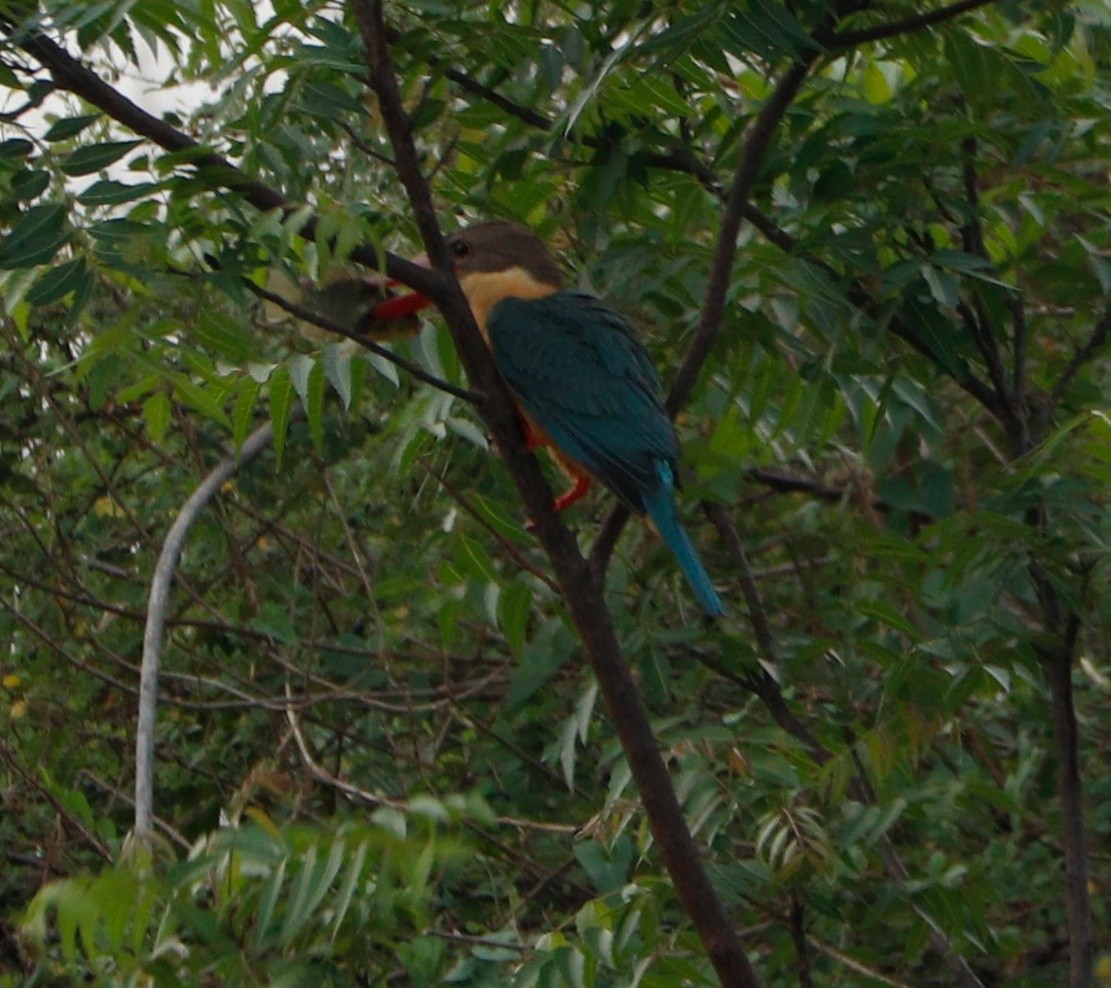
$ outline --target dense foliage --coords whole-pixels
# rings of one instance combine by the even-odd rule
[[[0,71],[0,637],[0,982],[133,984],[716,984],[712,966],[662,867],[579,636],[480,417],[467,401],[294,320],[252,290],[269,286],[320,310],[318,286],[353,276],[357,244],[412,254],[421,248],[350,9],[337,2],[4,0]],[[629,524],[607,569],[607,600],[694,837],[765,984],[1111,984],[1111,955],[1082,956],[1111,937],[1111,685],[1108,485],[1111,480],[1111,16],[1104,2],[974,4],[927,27],[911,2],[402,2],[387,4],[392,59],[443,227],[500,215],[528,222],[555,246],[571,278],[633,317],[667,382],[707,316],[708,279],[738,162],[755,169],[718,335],[678,424],[687,464],[682,512],[732,613],[718,626],[704,625],[671,558],[642,524]],[[267,421],[275,439],[228,480],[188,534],[168,617],[159,709],[153,850],[131,846],[135,719],[148,588],[168,527],[199,482]],[[159,148],[48,63],[46,37],[202,148]],[[440,380],[467,387],[456,350],[434,316],[393,349]],[[774,116],[768,151],[746,160],[755,121],[796,67],[806,76]],[[203,157],[208,148],[284,197],[291,208],[256,209],[246,185]],[[588,548],[614,501],[598,491],[565,518]]]

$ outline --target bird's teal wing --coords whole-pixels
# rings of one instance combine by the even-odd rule
[[[486,323],[496,365],[516,399],[561,451],[612,490],[635,512],[644,513],[647,498],[660,487],[659,463],[666,464],[670,473],[680,453],[674,429],[663,405],[659,380],[648,354],[627,322],[592,296],[575,292],[558,292],[540,299],[505,298],[492,307]]]

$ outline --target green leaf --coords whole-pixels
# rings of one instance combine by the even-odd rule
[[[496,585],[497,577],[497,570],[481,543],[466,534],[460,534],[453,544],[453,557],[462,572],[484,583]]]
[[[384,378],[396,387],[400,384],[397,365],[391,361],[377,354],[368,351],[365,354],[367,362]]]
[[[147,182],[128,184],[114,180],[96,180],[77,196],[79,202],[85,205],[115,205],[149,197],[158,187],[155,183]]]
[[[45,306],[62,298],[72,292],[79,292],[86,288],[90,280],[84,257],[79,257],[73,260],[54,267],[39,276],[27,293],[26,300],[33,306]]]
[[[869,60],[865,67],[862,76],[862,85],[865,98],[870,104],[879,105],[889,102],[893,94],[892,88],[885,74],[876,62]]]
[[[728,14],[721,21],[722,35],[730,52],[743,58],[752,52],[775,62],[786,56],[793,58],[818,47],[787,8],[775,0],[749,0]]]
[[[305,411],[314,445],[318,450],[323,448],[324,431],[323,422],[325,383],[324,371],[321,362],[305,355],[297,355],[290,362],[290,376]]]
[[[279,942],[283,945],[291,945],[295,936],[308,921],[311,913],[310,890],[314,883],[317,866],[317,848],[315,843],[299,856],[297,872],[287,899],[285,917],[279,937]]]
[[[347,847],[346,840],[340,835],[333,840],[329,856],[307,885],[306,892],[306,910],[310,915],[316,912],[319,906],[331,889],[332,884],[340,870],[346,857]]]
[[[253,415],[261,389],[260,384],[250,377],[244,377],[239,383],[232,413],[233,441],[236,449],[241,448],[246,438],[253,420]]]
[[[160,443],[164,438],[171,419],[172,409],[169,398],[163,393],[159,392],[146,400],[143,405],[143,415],[148,434],[153,442]]]
[[[300,399],[302,406],[307,409],[309,402],[309,380],[317,364],[317,360],[308,355],[298,354],[291,358],[289,362],[290,378]]]
[[[859,613],[901,632],[913,640],[918,640],[921,636],[918,630],[911,622],[892,607],[889,603],[879,600],[857,601],[855,608]]]
[[[283,888],[289,859],[283,856],[263,887],[259,903],[257,918],[254,931],[254,941],[261,946],[267,946],[275,940],[271,927],[276,907]]]
[[[280,605],[273,601],[268,601],[263,604],[260,612],[251,622],[251,627],[273,638],[277,641],[287,645],[296,645],[298,641],[298,635],[294,624],[288,612]]]
[[[258,349],[254,339],[238,320],[222,312],[207,307],[194,325],[194,332],[199,341],[219,355],[225,357],[238,364],[245,364],[257,355]]]
[[[61,165],[62,172],[72,177],[89,174],[105,168],[114,163],[143,142],[137,141],[121,141],[100,143],[81,147],[72,152]]]
[[[913,297],[906,297],[903,302],[902,309],[907,323],[925,344],[939,367],[957,378],[963,377],[967,370],[967,364],[959,349],[965,337],[959,335],[953,323],[945,318],[934,308]]]
[[[0,246],[0,269],[9,269],[32,266],[49,262],[68,239],[67,209],[59,204],[31,206],[20,218]]]
[[[681,98],[675,88],[665,81],[649,75],[644,75],[628,85],[615,89],[609,98],[619,103],[633,113],[650,116],[658,112],[679,116],[685,115],[690,109],[689,105]]]
[[[50,173],[45,170],[26,170],[15,174],[11,180],[11,187],[14,198],[18,201],[28,201],[38,197],[48,187],[50,180]]]
[[[697,6],[693,14],[675,19],[663,30],[652,34],[637,48],[638,54],[681,51],[698,39],[705,36],[722,14],[723,3],[704,3]]]
[[[507,708],[512,709],[520,705],[548,682],[554,674],[566,664],[575,650],[575,641],[559,618],[550,618],[523,651],[519,668],[510,685],[505,701]],[[578,725],[572,717],[572,728]]]
[[[211,383],[207,385],[198,385],[183,374],[173,375],[173,383],[175,394],[206,417],[223,425],[227,425],[227,418],[223,410],[223,402],[226,392],[221,386]]]
[[[565,783],[569,790],[574,790],[574,779],[577,751],[577,724],[576,719],[573,715],[565,718],[559,730],[556,747],[559,754],[559,761]]]
[[[612,848],[608,848],[600,841],[596,839],[581,840],[575,843],[573,849],[574,855],[594,885],[599,896],[604,896],[619,889],[625,884],[636,853],[635,846],[627,834],[619,834],[614,841]]]
[[[92,123],[101,118],[101,113],[59,119],[53,123],[44,136],[44,140],[48,142],[58,142],[76,136]]]
[[[345,350],[342,344],[329,343],[323,349],[322,358],[325,375],[339,396],[345,409],[350,409],[352,396],[351,357]]]
[[[516,580],[503,589],[498,603],[498,623],[514,655],[520,655],[525,643],[525,638],[532,600],[532,592],[521,580]]]
[[[271,374],[268,381],[268,398],[271,420],[273,425],[275,454],[279,467],[282,460],[288,430],[293,394],[293,387],[288,367],[284,365],[275,369]]]
[[[356,849],[347,866],[347,871],[335,902],[330,941],[334,942],[352,901],[356,887],[360,879],[369,848],[369,842],[364,839]]]
[[[11,160],[29,156],[34,150],[34,145],[31,141],[21,138],[10,138],[0,142],[0,160]]]

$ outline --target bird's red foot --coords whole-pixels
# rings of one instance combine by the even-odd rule
[[[559,513],[582,498],[589,491],[591,484],[591,477],[585,476],[576,476],[572,487],[554,500],[552,508],[554,512]],[[537,526],[532,518],[528,518],[525,523],[526,531],[533,532]]]
[[[585,496],[590,489],[591,481],[589,476],[580,475],[575,477],[573,486],[555,499],[553,510],[558,514]]]

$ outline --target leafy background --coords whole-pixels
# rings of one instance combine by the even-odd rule
[[[318,287],[351,276],[359,243],[411,254],[419,245],[349,11],[336,2],[2,3],[0,159],[0,587],[2,765],[0,983],[206,984],[714,984],[714,974],[661,866],[595,682],[512,485],[469,404],[264,306],[249,286],[284,285],[314,308],[337,304]],[[790,65],[813,63],[758,166],[717,341],[679,424],[686,465],[684,514],[732,613],[719,628],[704,627],[671,560],[642,525],[629,526],[608,569],[607,599],[693,833],[766,984],[1111,984],[1111,955],[1077,973],[1077,928],[1068,920],[1064,860],[1084,860],[1095,945],[1109,943],[1111,809],[1106,497],[1111,468],[1106,341],[1111,328],[1111,17],[1104,3],[979,4],[928,29],[874,31],[922,13],[914,4],[751,3],[426,3],[387,6],[397,76],[444,227],[499,215],[525,220],[556,247],[571,279],[635,318],[666,382],[696,333],[731,174],[747,148],[748,127]],[[154,867],[128,861],[138,667],[149,582],[166,530],[199,480],[267,420],[275,441],[230,480],[190,533],[174,591],[160,701]],[[81,53],[96,75],[160,104],[159,87],[186,86],[163,120],[305,209],[262,211],[195,150],[164,151],[54,84],[26,44],[42,33]],[[393,348],[438,378],[465,386],[458,357],[434,318]],[[760,599],[743,596],[744,572],[697,501],[716,505],[741,537]],[[1077,846],[1057,781],[1075,757],[1090,855]],[[613,505],[602,491],[567,517],[586,547]],[[1061,702],[1074,706],[1080,741],[1070,748]]]

